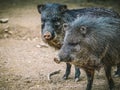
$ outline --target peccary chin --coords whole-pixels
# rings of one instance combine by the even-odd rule
[[[60,51],[59,56],[62,60],[63,61],[67,62],[71,61],[70,57],[71,59],[72,57],[72,62],[70,62],[78,66],[83,67],[83,66],[86,67],[87,65],[90,66],[101,66],[101,62],[102,64],[106,64],[112,66],[118,64],[116,63],[120,63],[120,39],[119,41],[120,35],[120,20],[118,19],[106,17],[92,18],[88,16],[83,16],[77,19],[66,28],[66,31],[64,41],[64,45],[63,45],[61,50]],[[81,29],[82,26],[86,27],[86,33],[83,35],[82,36]],[[64,52],[67,51],[68,47],[70,49],[68,53],[63,55]],[[77,47],[77,51],[75,48],[79,45],[80,48],[78,49]],[[68,56],[65,56],[66,55]],[[67,59],[68,58],[70,59]]]

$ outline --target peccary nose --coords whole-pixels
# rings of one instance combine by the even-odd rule
[[[61,62],[59,57],[55,57],[54,60],[58,65],[60,62]]]
[[[60,51],[58,55],[54,58],[54,61],[59,64],[61,62],[71,62],[71,58],[72,59],[68,53],[63,53],[65,52]]]
[[[48,32],[45,32],[43,36],[45,38],[43,39],[50,40],[52,37],[51,33],[47,31]]]

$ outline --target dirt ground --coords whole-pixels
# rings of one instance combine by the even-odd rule
[[[75,83],[74,78],[74,65],[72,68],[71,73],[68,80],[62,80],[62,77],[65,71],[65,63],[57,64],[53,61],[54,56],[56,55],[57,51],[52,48],[48,46],[43,42],[42,41],[40,37],[40,17],[37,11],[36,7],[27,7],[27,6],[23,8],[19,8],[0,10],[0,18],[8,18],[10,22],[3,24],[0,23],[0,29],[2,34],[0,36],[0,86],[0,90],[85,90],[87,81],[86,82],[86,77],[85,73],[81,69],[81,74],[80,81]],[[96,72],[94,81],[93,86],[93,90],[108,90],[108,86],[105,77],[103,67],[100,72]],[[56,71],[57,70],[61,70],[61,72],[51,77],[51,81],[48,81],[47,76],[50,72]],[[116,90],[120,90],[120,78],[118,77],[119,78],[114,78],[115,84],[116,86]],[[115,70],[114,68],[113,71]]]

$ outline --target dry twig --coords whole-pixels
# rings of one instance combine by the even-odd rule
[[[61,70],[59,70],[49,73],[47,77],[49,81],[51,80],[51,76],[56,75],[54,74],[59,74]]]

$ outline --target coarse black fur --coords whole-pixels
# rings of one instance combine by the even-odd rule
[[[107,17],[103,17],[95,18],[97,17],[92,18],[89,16],[83,16],[77,19],[73,22],[65,26],[66,33],[65,34],[64,43],[59,53],[59,59],[62,61],[71,63],[77,66],[83,68],[86,72],[88,80],[88,82],[86,90],[91,90],[93,81],[94,73],[95,70],[100,70],[101,66],[104,66],[105,71],[109,86],[109,89],[112,90],[114,89],[114,84],[113,80],[111,76],[111,67],[115,65],[118,65],[120,68],[120,19]]]
[[[53,3],[55,4],[47,4],[40,6],[42,5],[38,5],[38,11],[39,11],[41,15],[42,29],[41,31],[43,36],[46,31],[47,31],[51,32],[53,37],[52,39],[48,41],[44,40],[44,37],[43,40],[51,46],[55,47],[56,48],[60,49],[61,46],[63,41],[64,34],[63,25],[64,23],[68,23],[73,21],[78,17],[85,15],[90,15],[92,17],[109,17],[120,18],[120,15],[116,12],[110,9],[100,8],[93,7],[91,8],[73,9],[67,9],[67,5],[57,4]],[[56,45],[59,44],[61,45]]]
[[[78,17],[80,17],[84,15],[90,15],[92,17],[110,17],[119,18],[120,16],[118,13],[112,10],[103,8],[90,8],[74,9],[67,9],[67,6],[65,5],[55,3],[51,4],[52,3],[48,4],[50,3],[43,5],[38,5],[38,10],[41,15],[42,28],[41,33],[42,39],[51,46],[57,49],[60,49],[63,43],[64,36],[65,32],[63,28],[63,24],[66,23],[72,22],[73,21]],[[71,66],[68,62],[67,65],[65,76],[64,74],[63,78],[66,79],[67,79],[69,74],[70,74],[70,70]],[[76,67],[75,72],[76,70],[75,78],[79,78],[80,74],[79,68],[78,70]],[[46,40],[44,37],[45,34],[46,36],[46,32],[50,32],[50,35],[48,36],[52,36],[50,38]]]

